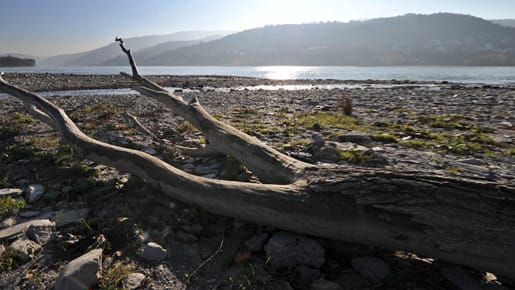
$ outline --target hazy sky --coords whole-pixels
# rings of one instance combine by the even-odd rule
[[[53,55],[87,50],[107,44],[117,35],[125,37],[155,34],[164,34],[184,30],[242,30],[272,24],[359,20],[400,15],[408,13],[425,13],[448,12],[468,14],[488,19],[515,18],[515,0],[181,0],[15,0],[0,0],[0,53],[12,52],[39,55]]]

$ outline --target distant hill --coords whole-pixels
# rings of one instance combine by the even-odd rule
[[[45,66],[87,66],[102,65],[109,62],[112,59],[123,54],[122,53],[119,47],[114,41],[114,34],[113,36],[113,42],[100,48],[79,53],[60,55],[47,58],[41,61],[38,65]],[[233,32],[231,31],[185,31],[164,35],[157,35],[127,38],[124,40],[133,52],[154,46],[161,43],[172,41],[180,42],[201,39],[215,35],[226,35]]]
[[[489,20],[492,22],[503,26],[510,27],[515,27],[515,19],[496,19],[494,20]]]
[[[218,40],[185,47],[176,48],[145,59],[143,63],[136,60],[139,64],[158,63],[162,65],[361,65],[365,66],[378,65],[515,65],[515,28],[505,27],[473,16],[445,13],[427,15],[409,14],[402,16],[344,23],[337,22],[309,24],[267,26],[232,34]]]
[[[171,41],[160,43],[154,46],[138,50],[133,53],[136,59],[137,59],[137,65],[157,66],[161,65],[161,59],[163,59],[163,55],[170,51],[183,47],[190,46],[203,43],[222,38],[224,35],[214,35],[207,37],[200,40],[182,41]],[[115,66],[124,65],[128,64],[126,55],[119,55],[119,56],[101,63],[101,65]]]
[[[11,56],[0,56],[0,67],[28,67],[35,66],[36,62],[34,59],[28,58],[22,58]]]

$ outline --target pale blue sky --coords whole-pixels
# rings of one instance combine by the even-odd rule
[[[489,19],[508,18],[515,18],[515,0],[182,0],[0,0],[0,53],[13,52],[40,55],[53,55],[87,50],[107,44],[117,35],[126,37],[155,34],[164,34],[184,30],[241,30],[273,24],[360,20],[381,17],[395,16],[410,13],[424,13],[449,12],[467,14]]]

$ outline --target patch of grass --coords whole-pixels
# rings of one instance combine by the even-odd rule
[[[7,248],[5,252],[0,255],[0,272],[13,270],[14,269],[18,267],[17,259],[14,250]]]
[[[234,277],[230,276],[229,279],[230,286],[231,289],[248,290],[267,289],[267,286],[271,280],[271,277],[265,272],[261,273],[253,264],[245,264],[247,265],[242,265],[237,276]]]
[[[17,112],[10,116],[9,121],[12,124],[10,125],[21,124],[28,124],[33,122],[34,120],[32,116],[25,114]]]
[[[29,145],[31,144],[14,144],[7,146],[4,151],[0,157],[0,161],[5,162],[9,162],[21,159],[25,159],[30,157],[34,155],[33,148]]]
[[[115,262],[111,267],[104,271],[103,275],[100,279],[100,285],[101,289],[108,290],[114,290],[127,289],[123,285],[124,279],[125,281],[134,269],[134,265],[130,264],[124,264],[121,262]]]
[[[457,114],[437,114],[435,115],[429,115],[419,116],[417,119],[418,121],[428,125],[429,126],[434,128],[453,129],[464,130],[471,129],[474,125],[468,121],[470,119],[465,116]]]
[[[370,162],[375,160],[374,157],[361,150],[357,150],[351,149],[352,150],[341,151],[340,153],[340,157],[345,160],[351,163],[363,163]]]
[[[11,197],[7,196],[8,197],[4,197],[0,198],[0,217],[2,217],[10,212],[14,212],[20,209],[25,207],[25,200],[21,199],[15,199]]]
[[[332,112],[310,112],[306,113],[295,114],[292,118],[292,125],[298,126],[306,128],[312,128],[314,124],[318,124],[322,127],[331,128],[335,128],[353,130],[359,128],[358,120],[354,118],[348,116],[342,115]]]

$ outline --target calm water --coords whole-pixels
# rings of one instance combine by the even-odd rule
[[[444,81],[466,83],[505,84],[515,84],[515,67],[468,67],[446,66],[405,66],[383,67],[364,67],[338,66],[326,67],[289,66],[229,67],[225,66],[219,67],[183,67],[177,66],[171,67],[153,66],[149,67],[142,66],[139,71],[145,75],[153,74],[166,75],[224,75],[280,79],[327,79],[350,80],[389,80],[393,79],[402,80],[427,81]],[[0,71],[11,72],[40,72],[86,74],[117,74],[122,71],[130,72],[129,67],[121,66],[107,66],[98,67],[94,66],[84,67],[36,67],[22,68],[0,68]]]

